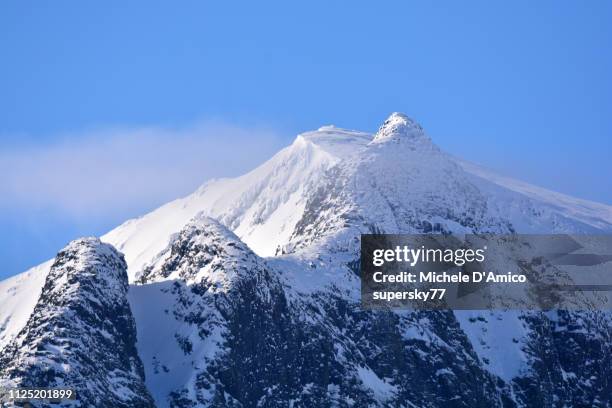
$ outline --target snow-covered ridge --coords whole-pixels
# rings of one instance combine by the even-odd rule
[[[368,133],[340,128],[333,125],[321,126],[317,131],[306,132],[297,136],[296,142],[302,140],[309,142],[324,150],[336,159],[344,159],[354,154],[366,146],[372,140],[372,135]]]
[[[485,167],[457,158],[453,158],[465,171],[471,175],[482,190],[486,191],[492,197],[516,202],[519,197],[529,201],[536,208],[542,209],[576,221],[592,228],[591,232],[603,231],[612,233],[612,206],[573,197],[536,186],[508,177],[497,174]],[[547,232],[544,230],[532,232]]]

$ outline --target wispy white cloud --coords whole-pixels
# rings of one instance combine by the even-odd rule
[[[189,193],[206,180],[217,177],[235,176],[249,170],[269,157],[286,142],[274,131],[263,128],[249,129],[216,122],[206,122],[187,128],[178,129],[158,128],[117,128],[87,132],[65,136],[53,144],[23,145],[0,147],[0,208],[38,209],[45,208],[66,213],[76,217],[114,215],[150,207]]]

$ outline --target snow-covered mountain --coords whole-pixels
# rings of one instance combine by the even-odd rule
[[[144,366],[144,382],[158,407],[225,406],[398,406],[464,407],[517,406],[610,406],[612,402],[612,338],[609,314],[568,312],[373,312],[360,309],[358,266],[360,234],[373,232],[612,233],[612,207],[559,194],[500,176],[441,151],[418,124],[401,113],[392,113],[375,135],[328,126],[298,136],[294,143],[248,174],[234,179],[211,180],[189,196],[165,205],[142,217],[127,222],[100,238],[124,253],[130,284],[128,299],[136,323],[138,356]],[[0,283],[0,356],[10,356],[22,350],[35,350],[39,340],[28,333],[40,333],[36,316],[47,293],[63,286],[63,272],[49,262]],[[21,381],[15,371],[0,370],[0,374]],[[144,402],[148,393],[138,392]]]
[[[506,231],[510,228],[523,233],[546,233],[612,231],[612,207],[573,198],[496,175],[479,167],[457,159],[441,151],[425,134],[421,127],[403,114],[394,113],[384,123],[376,135],[324,126],[317,131],[300,134],[294,143],[248,174],[234,179],[224,179],[208,182],[191,195],[167,204],[141,218],[130,220],[102,237],[103,241],[111,243],[125,253],[131,280],[136,279],[145,265],[164,248],[171,236],[200,212],[217,219],[235,233],[260,256],[273,256],[287,251],[286,246],[299,240],[298,223],[303,224],[302,229],[308,229],[307,206],[318,202],[318,194],[329,186],[325,183],[344,181],[336,174],[343,171],[346,177],[354,177],[352,185],[338,186],[338,195],[361,195],[345,205],[352,205],[368,219],[374,220],[386,230],[408,232],[395,222],[391,213],[397,205],[411,207],[418,203],[424,213],[409,209],[425,223],[444,221],[447,230],[482,230],[482,225],[462,226],[450,219],[434,218],[431,206],[442,200],[439,206],[457,214],[465,210],[474,212],[475,222],[483,223],[484,211],[489,221],[496,218],[507,226],[493,231]],[[327,224],[331,224],[330,217],[338,215],[319,212],[318,216]],[[384,222],[379,221],[380,212],[386,212]],[[397,213],[398,223],[407,223]],[[421,230],[414,224],[408,231]]]

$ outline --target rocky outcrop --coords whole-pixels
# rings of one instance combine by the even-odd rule
[[[78,400],[65,402],[70,405],[85,407],[153,407],[153,401],[144,384],[144,370],[136,349],[136,327],[127,299],[128,286],[125,260],[111,245],[101,243],[97,238],[84,238],[72,242],[57,255],[49,273],[36,306],[26,325],[17,336],[0,354],[0,382],[2,386],[47,388],[68,387],[75,389]]]

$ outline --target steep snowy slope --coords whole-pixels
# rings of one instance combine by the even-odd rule
[[[140,218],[129,221],[102,237],[105,242],[111,243],[126,254],[131,279],[135,278],[145,263],[149,261],[167,245],[172,234],[176,233],[195,215],[202,212],[217,219],[233,231],[257,253],[263,256],[273,256],[278,247],[286,242],[300,216],[304,203],[304,197],[310,187],[326,170],[370,141],[370,135],[327,126],[315,131],[299,135],[293,144],[281,151],[268,161],[248,174],[234,179],[215,180],[207,183],[190,196],[172,202]]]
[[[48,261],[23,273],[0,282],[0,350],[24,327],[38,300],[48,272],[53,262],[54,261]]]

